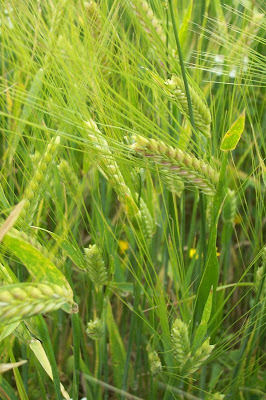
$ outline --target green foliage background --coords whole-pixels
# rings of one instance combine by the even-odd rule
[[[81,0],[7,0],[1,3],[0,35],[1,51],[0,64],[1,170],[0,201],[2,226],[16,204],[24,199],[24,209],[1,244],[0,271],[0,365],[25,360],[29,362],[0,375],[0,399],[61,399],[60,381],[73,400],[88,399],[260,399],[264,398],[265,366],[265,129],[265,11],[263,1],[173,0],[173,17],[166,1],[113,1],[85,2]],[[192,154],[219,172],[219,181],[215,196],[206,196],[187,180],[185,185],[159,163],[132,150],[135,134],[181,149],[189,158]],[[174,97],[166,91],[163,83],[175,73],[183,79],[182,58],[187,82],[208,105],[212,118],[210,138],[193,126],[193,98],[192,113],[182,114]],[[55,308],[27,314],[27,302],[20,291],[16,298],[16,319],[2,317],[8,294],[31,283],[43,290],[45,284],[56,283],[65,290],[61,306],[55,307],[45,288],[45,304]],[[180,368],[171,336],[172,325],[178,317],[187,325],[192,357],[207,338],[214,347],[209,355],[194,373],[187,375]],[[99,249],[107,277],[104,286],[91,281],[84,249],[96,244]],[[245,108],[245,124],[243,133],[234,151],[223,152],[220,147],[223,137]],[[152,221],[152,240],[147,237],[147,221],[134,215],[135,206],[140,207],[144,201]],[[100,340],[94,340],[86,333],[87,322],[100,318]],[[124,196],[116,179],[123,180],[132,195],[133,201]],[[104,164],[109,157],[116,164],[119,178],[114,178],[110,164]],[[105,139],[107,147],[94,144],[91,134]],[[159,357],[159,366],[156,375],[151,363]],[[174,32],[175,26],[178,33],[179,53]],[[94,262],[96,274],[101,264]]]

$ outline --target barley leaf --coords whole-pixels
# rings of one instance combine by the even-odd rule
[[[21,210],[22,210],[25,203],[25,202],[23,199],[21,202],[17,204],[8,217],[4,222],[1,227],[0,230],[0,241],[2,241],[2,240],[5,235],[14,225],[20,214]]]
[[[126,359],[126,354],[124,346],[119,332],[115,321],[113,316],[112,309],[110,303],[108,303],[107,310],[107,325],[109,334],[110,344],[110,348],[112,360],[114,379],[115,385],[119,388],[123,387],[122,386],[124,372],[124,368]]]
[[[17,322],[9,324],[5,326],[0,328],[0,341],[1,341],[11,334],[17,327],[19,324],[18,320]]]
[[[207,332],[208,324],[211,314],[212,306],[213,292],[213,288],[211,288],[210,292],[205,305],[204,308],[201,321],[196,331],[192,350],[193,352],[197,350],[200,347]]]
[[[189,22],[190,24],[191,19],[193,4],[193,0],[190,0],[190,2],[182,22],[181,26],[179,30],[179,38],[181,47],[183,47],[184,44],[187,38],[188,34]]]
[[[221,150],[226,151],[234,150],[236,147],[240,139],[244,129],[245,125],[245,109],[238,118],[232,125],[228,131],[226,133],[222,140],[221,146]]]
[[[64,240],[60,245],[66,254],[79,269],[84,270],[86,269],[85,260],[83,255],[81,251],[78,246],[74,246],[73,244],[66,240]]]
[[[53,380],[52,370],[51,366],[44,349],[40,341],[38,340],[32,340],[29,345],[31,349],[42,366],[43,368],[51,379]],[[70,397],[64,388],[64,387],[60,382],[60,387],[62,395],[63,395],[64,399],[69,400],[70,400]]]
[[[18,398],[15,393],[12,387],[0,374],[0,392],[5,396],[7,396],[3,398],[7,398],[9,400],[18,400]]]
[[[15,256],[21,260],[28,270],[33,277],[39,282],[49,282],[67,288],[71,291],[71,289],[65,277],[48,258],[44,257],[41,252],[29,243],[23,239],[13,234],[9,233],[4,237],[3,243]]]

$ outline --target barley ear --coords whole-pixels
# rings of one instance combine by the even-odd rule
[[[24,208],[21,213],[21,217],[27,224],[31,224],[34,218],[42,194],[43,188],[48,181],[50,177],[50,167],[55,156],[60,142],[60,137],[58,136],[52,138],[45,151],[43,155],[40,159],[36,168],[35,174],[24,191],[23,198],[25,202]]]
[[[21,283],[19,284],[14,284],[7,286],[0,287],[0,322],[8,322],[8,323],[20,321],[31,316],[56,310],[60,308],[66,303],[73,304],[73,302],[68,289],[55,284],[45,284]]]
[[[101,320],[97,318],[88,322],[86,332],[87,334],[91,339],[98,340],[102,338],[104,333],[104,328],[102,320]]]
[[[77,193],[79,186],[80,186],[79,181],[76,174],[73,169],[66,160],[61,160],[58,166],[59,173],[63,183],[65,184],[66,188],[72,195]]]
[[[170,174],[175,174],[184,181],[198,188],[208,195],[215,195],[217,185],[218,184],[219,174],[206,162],[197,158],[193,155],[183,151],[181,149],[170,146],[163,142],[163,141],[145,138],[139,135],[134,135],[135,143],[130,147],[134,150],[150,160],[160,167],[159,169],[165,174],[168,170]]]
[[[156,375],[160,373],[162,370],[162,366],[161,361],[159,357],[157,352],[153,350],[149,349],[147,349],[148,351],[148,358],[150,366],[150,368],[152,375]]]
[[[223,219],[225,223],[229,223],[233,225],[237,210],[237,199],[235,191],[233,190],[228,189],[227,192],[227,198],[226,198],[223,210]]]
[[[180,368],[184,365],[190,352],[190,344],[188,334],[188,328],[187,324],[182,321],[181,319],[177,318],[174,322],[171,330],[171,334],[174,353],[175,359],[176,359],[178,363]]]
[[[210,338],[208,338],[197,350],[194,355],[194,356],[190,358],[184,367],[184,373],[187,375],[194,374],[192,373],[196,372],[209,357],[214,347],[214,345],[210,345]]]
[[[201,95],[189,84],[189,89],[192,103],[194,120],[196,128],[207,137],[210,137],[210,133],[211,117],[210,111],[205,101]],[[168,94],[174,99],[175,99],[180,110],[188,119],[189,117],[189,111],[187,99],[183,80],[179,77],[177,75],[173,75],[172,78],[165,81],[165,89]]]
[[[130,4],[134,11],[137,18],[139,22],[142,26],[145,33],[149,38],[151,43],[152,43],[152,47],[155,47],[155,39],[152,30],[160,38],[162,43],[165,44],[166,42],[166,35],[163,28],[161,24],[154,13],[152,9],[146,0],[138,0],[136,1],[130,1]]]
[[[100,251],[96,244],[92,245],[90,245],[89,248],[85,248],[84,250],[85,254],[86,264],[87,271],[90,279],[94,284],[94,285],[99,286],[105,285],[108,281],[108,275],[104,260]]]

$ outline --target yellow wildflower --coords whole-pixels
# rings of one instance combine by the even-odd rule
[[[129,247],[129,243],[128,242],[123,240],[119,240],[118,242],[119,248],[121,254],[124,254]]]

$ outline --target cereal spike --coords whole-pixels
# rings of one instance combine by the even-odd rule
[[[196,351],[194,356],[190,358],[184,367],[184,373],[187,375],[194,374],[192,373],[196,372],[209,357],[214,347],[214,345],[210,345],[209,342],[210,342],[210,338],[208,338]]]
[[[190,85],[189,89],[192,103],[194,120],[196,128],[201,132],[207,137],[210,137],[210,132],[211,116],[210,111],[206,103],[201,96],[197,93],[195,89]],[[173,75],[172,78],[165,81],[165,88],[169,94],[177,101],[180,111],[189,118],[189,112],[186,94],[183,80],[179,77],[177,75]]]
[[[162,368],[161,360],[160,359],[157,352],[153,350],[148,350],[148,357],[151,371],[152,375],[156,375],[161,372]]]
[[[95,243],[94,245],[90,245],[89,248],[84,249],[85,253],[85,257],[87,262],[87,269],[90,280],[97,286],[105,285],[107,283],[108,279],[108,275],[106,267],[100,251],[96,245]]]
[[[179,197],[180,197],[184,189],[184,183],[181,178],[178,177],[178,176],[171,173],[172,174],[164,174],[162,175],[162,179],[166,186],[167,190],[168,190]]]
[[[202,160],[197,159],[195,156],[186,153],[179,149],[167,145],[161,141],[157,141],[153,139],[146,139],[139,135],[134,136],[135,142],[131,147],[137,152],[147,157],[161,167],[164,172],[168,171],[172,173],[175,173],[181,178],[187,182],[197,187],[208,195],[214,195],[216,191],[216,187],[218,182],[218,173],[208,164]]]
[[[56,154],[57,149],[60,142],[60,138],[61,137],[57,136],[52,138],[52,139],[48,145],[45,152],[39,161],[34,175],[24,192],[23,199],[25,199],[25,203],[24,208],[21,213],[21,217],[27,224],[31,224],[33,219],[40,200],[41,194],[41,190],[43,186],[49,179],[49,168]]]
[[[166,35],[161,24],[155,15],[152,9],[146,0],[140,0],[138,1],[130,2],[131,7],[133,8],[136,15],[145,32],[148,36],[152,43],[154,41],[154,37],[152,33],[152,29],[153,31],[154,29],[164,45],[166,42]]]
[[[73,303],[69,292],[67,289],[55,284],[48,283],[50,284],[19,283],[21,284],[16,284],[0,287],[0,323],[7,322],[9,323],[19,321],[37,314],[40,314],[56,310],[66,303]]]
[[[184,365],[190,352],[190,344],[188,336],[188,328],[186,324],[180,319],[178,318],[174,321],[171,332],[173,347],[174,345],[174,354],[180,368]]]
[[[60,176],[67,189],[69,190],[71,194],[76,194],[79,187],[79,181],[76,174],[73,169],[66,160],[61,160],[58,166],[58,171],[59,169]]]
[[[154,221],[144,200],[141,197],[139,207],[137,206],[130,189],[126,184],[123,176],[120,171],[119,167],[114,158],[106,140],[102,136],[96,124],[93,120],[89,120],[86,124],[89,129],[95,132],[88,135],[94,147],[99,151],[98,156],[98,166],[100,170],[108,180],[113,187],[117,194],[119,199],[124,206],[126,212],[136,229],[142,228],[144,235],[147,240],[150,240],[154,232]],[[138,199],[138,193],[134,196]]]
[[[98,340],[102,338],[104,333],[104,327],[102,321],[99,319],[97,318],[88,322],[86,332],[89,337],[95,340]]]
[[[228,189],[227,192],[227,196],[224,207],[223,212],[223,219],[225,223],[229,223],[233,225],[236,214],[237,208],[237,199],[235,191],[233,190]]]

